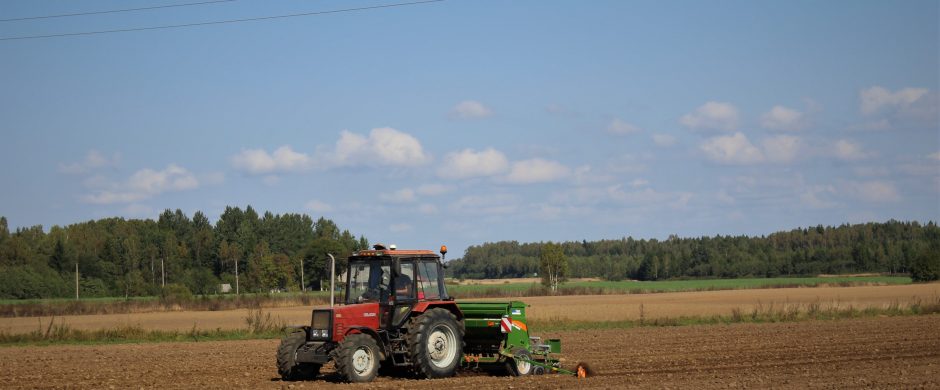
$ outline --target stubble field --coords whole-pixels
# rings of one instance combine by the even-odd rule
[[[894,304],[907,304],[917,301],[936,301],[940,295],[940,284],[922,284],[883,286],[794,288],[734,290],[645,294],[609,295],[586,295],[515,298],[531,305],[527,312],[529,320],[542,323],[563,320],[615,321],[666,318],[685,316],[701,316],[730,315],[734,309],[749,312],[757,308],[782,308],[788,305],[806,305],[816,303],[826,307],[847,308],[882,307]],[[97,315],[60,316],[54,319],[57,324],[66,324],[73,329],[88,330],[126,326],[136,326],[150,330],[172,330],[187,331],[195,327],[199,329],[240,329],[246,327],[247,310],[228,310],[224,311],[187,311]],[[48,324],[52,317],[23,317],[19,318],[0,318],[0,331],[19,333],[35,331],[43,324]],[[309,322],[311,307],[296,306],[265,309],[275,320],[290,324],[303,324]]]

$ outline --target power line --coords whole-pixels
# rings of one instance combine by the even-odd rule
[[[424,0],[411,2],[387,4],[373,6],[333,10],[281,15],[270,16],[251,18],[216,21],[173,25],[133,28],[110,30],[56,34],[13,37],[8,37],[0,38],[1,41],[36,39],[73,36],[91,35],[113,33],[154,30],[178,28],[223,24],[265,20],[289,18],[294,17],[309,16],[360,11],[425,4],[446,1],[444,0]]]
[[[207,1],[168,5],[156,6],[137,8],[110,10],[76,13],[51,15],[27,17],[4,19],[0,19],[0,22],[22,21],[29,20],[56,18],[80,16],[100,14],[116,13],[149,10],[178,7],[202,5],[215,3],[232,2],[238,0],[215,0],[211,1]]]

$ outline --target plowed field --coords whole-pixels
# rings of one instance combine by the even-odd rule
[[[572,367],[576,361],[588,361],[599,375],[583,380],[555,375],[519,378],[511,378],[464,371],[458,377],[431,381],[384,377],[369,385],[338,385],[330,367],[323,368],[324,379],[308,382],[280,382],[273,363],[277,340],[90,346],[0,347],[0,388],[331,388],[507,388],[525,389],[544,388],[824,388],[866,387],[889,388],[940,388],[940,315],[769,324],[746,324],[553,333],[542,335],[562,337],[567,366]]]

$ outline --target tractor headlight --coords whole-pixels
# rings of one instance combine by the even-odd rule
[[[320,331],[316,329],[313,329],[309,332],[311,333],[311,337],[316,338],[320,337]]]

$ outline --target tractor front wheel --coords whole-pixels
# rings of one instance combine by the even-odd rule
[[[300,363],[296,362],[296,352],[306,341],[306,331],[302,329],[296,329],[282,339],[277,351],[277,363],[278,371],[283,380],[290,381],[308,379],[313,379],[319,373],[320,365],[309,363]]]
[[[371,382],[377,375],[380,364],[380,353],[375,339],[366,334],[351,334],[346,337],[336,350],[334,360],[337,373],[347,382]]]
[[[421,375],[427,378],[440,378],[453,376],[459,364],[463,349],[464,325],[459,322],[454,314],[444,308],[434,308],[413,319],[408,328],[408,338],[409,352],[416,370]]]

